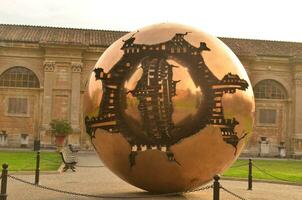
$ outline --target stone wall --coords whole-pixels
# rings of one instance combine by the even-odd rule
[[[10,147],[17,147],[24,146],[24,134],[29,135],[26,139],[29,143],[25,146],[32,147],[34,139],[41,138],[41,145],[47,147],[54,146],[55,140],[49,129],[49,124],[52,119],[65,119],[71,122],[73,130],[73,134],[68,137],[68,142],[86,147],[89,143],[89,139],[83,131],[82,113],[83,101],[82,96],[85,89],[85,83],[95,63],[103,51],[103,48],[77,48],[66,46],[42,46],[24,43],[22,44],[3,43],[2,41],[0,49],[0,74],[12,67],[21,66],[31,70],[35,73],[39,80],[40,84],[40,88],[0,88],[0,105],[0,122],[0,131],[7,133],[7,141],[6,145]],[[25,116],[8,115],[7,111],[8,107],[8,97],[27,97],[29,113]]]
[[[249,155],[260,156],[280,156],[279,148],[284,146],[286,149],[287,156],[291,156],[295,153],[293,141],[294,141],[294,129],[295,123],[298,127],[302,126],[294,115],[295,103],[295,99],[299,98],[301,102],[301,97],[297,97],[295,93],[295,83],[293,79],[295,72],[292,67],[293,62],[290,57],[272,56],[257,56],[247,60],[241,59],[247,70],[253,87],[261,81],[269,79],[277,81],[279,83],[285,88],[287,95],[286,99],[255,99],[256,105],[255,119],[253,135],[252,135],[248,144],[244,152]],[[259,113],[260,109],[272,109],[276,110],[276,123],[267,125],[259,123]],[[265,147],[267,152],[261,154],[261,148]],[[267,143],[267,145],[261,145],[261,143]],[[261,141],[265,138],[266,142]]]
[[[0,131],[6,131],[8,140],[8,146],[17,147],[21,146],[21,134],[28,134],[28,146],[32,145],[34,139],[40,137],[42,146],[49,147],[54,145],[54,138],[49,130],[49,122],[53,119],[67,119],[73,127],[74,133],[68,137],[68,142],[74,144],[79,145],[84,148],[90,148],[89,138],[85,132],[82,113],[83,107],[83,96],[85,89],[85,85],[93,67],[105,48],[101,47],[90,47],[62,45],[55,45],[0,42],[0,74],[11,67],[18,66],[23,66],[33,71],[37,76],[40,82],[40,88],[28,89],[4,88],[0,88],[0,127]],[[275,80],[281,84],[286,90],[287,98],[282,100],[260,99],[256,99],[256,118],[254,126],[254,131],[246,148],[244,153],[251,155],[259,155],[261,137],[266,137],[269,143],[267,156],[278,156],[280,143],[284,143],[288,155],[293,155],[297,156],[302,155],[302,103],[302,61],[300,60],[282,56],[263,56],[259,55],[251,57],[238,55],[246,69],[251,80],[253,87],[262,80],[271,79]],[[11,96],[23,96],[29,99],[29,112],[28,116],[9,116],[7,113],[7,99]],[[259,123],[258,118],[259,108],[273,108],[277,110],[277,123],[272,126],[266,126]]]

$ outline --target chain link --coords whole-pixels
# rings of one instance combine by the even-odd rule
[[[238,195],[233,192],[231,192],[231,191],[227,189],[222,186],[219,187],[222,189],[226,192],[234,196],[239,199],[244,200],[248,200]]]
[[[239,167],[246,166],[249,164],[247,163],[242,163],[244,164],[240,164],[233,166],[229,167],[231,168],[235,168]]]
[[[200,191],[207,190],[214,187],[211,185],[201,187],[183,192],[179,192],[162,194],[155,195],[141,196],[131,196],[133,197],[127,196],[117,196],[99,195],[95,195],[82,193],[72,192],[54,188],[41,185],[37,185],[28,181],[21,179],[16,177],[11,174],[10,174],[6,176],[17,181],[46,190],[48,190],[60,193],[71,195],[86,197],[101,198],[108,198],[123,199],[127,198],[138,199],[151,198],[158,197],[171,196],[180,195],[184,193],[187,193]],[[289,180],[283,179],[270,174],[263,169],[259,168],[258,166],[253,163],[252,165],[260,171],[265,174],[279,180],[283,181],[290,182]],[[244,198],[227,189],[222,186],[220,186],[221,189],[239,199],[244,200],[248,200]],[[97,165],[93,166],[85,165],[75,165],[78,167],[84,167],[91,168],[104,167],[104,165]],[[234,168],[244,166],[248,164],[246,163],[238,165],[235,166],[231,166]],[[53,162],[55,162],[47,159],[42,159],[48,161]],[[0,180],[2,179],[2,175],[0,175]]]
[[[94,195],[82,193],[72,192],[58,189],[41,185],[37,185],[28,181],[21,179],[11,175],[6,175],[10,178],[23,183],[43,189],[52,191],[65,194],[79,196],[85,197],[102,198],[122,199],[142,199],[158,197],[163,197],[180,195],[184,193],[192,192],[209,189],[210,188],[212,188],[212,185],[196,189],[192,191],[182,192],[178,192],[162,194],[155,195],[141,196],[118,196],[100,195]]]
[[[284,179],[278,177],[271,174],[267,172],[266,171],[266,170],[260,168],[256,165],[253,163],[252,165],[261,172],[265,174],[278,180],[284,181],[287,182],[294,182],[292,181],[291,181]]]
[[[185,193],[195,192],[200,191],[206,190],[214,187],[212,186],[214,185],[210,185],[202,187],[194,188],[196,189],[186,191]]]
[[[21,179],[16,177],[11,174],[10,174],[6,176],[20,182],[43,189],[65,194],[79,196],[85,197],[102,198],[113,198],[118,199],[133,198],[138,199],[151,198],[158,197],[171,196],[180,195],[184,193],[188,193],[206,190],[213,188],[213,185],[210,185],[201,187],[183,192],[179,192],[162,194],[155,195],[141,196],[131,196],[133,197],[127,196],[117,196],[99,195],[95,195],[82,193],[72,192],[54,188],[41,185],[37,185],[28,181]],[[289,180],[283,179],[270,174],[263,169],[259,168],[258,166],[253,163],[252,165],[256,168],[263,173],[279,180],[284,181],[290,182]],[[239,199],[244,200],[248,200],[244,198],[227,189],[222,186],[220,186],[221,189]],[[104,167],[104,165],[97,165],[93,166],[85,165],[75,165],[78,167],[84,167],[91,168]],[[246,163],[238,165],[235,166],[231,166],[234,168],[244,166],[248,164]],[[53,162],[55,162],[47,159],[42,159],[48,161]],[[2,179],[2,175],[0,175],[0,180]]]
[[[90,168],[95,168],[106,167],[103,165],[97,165],[93,166],[85,165],[74,165],[77,167]]]

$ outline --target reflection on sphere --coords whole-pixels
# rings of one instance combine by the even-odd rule
[[[185,26],[173,24],[158,24],[126,35],[111,45],[97,63],[88,83],[88,87],[85,97],[85,115],[86,131],[91,137],[93,145],[106,166],[123,179],[131,184],[146,190],[156,192],[166,192],[183,191],[197,187],[208,182],[214,175],[222,172],[237,158],[252,130],[254,107],[253,93],[247,76],[240,62],[224,44],[216,38],[198,30]]]

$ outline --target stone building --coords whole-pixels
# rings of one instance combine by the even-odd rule
[[[49,130],[49,124],[52,119],[67,119],[71,124],[75,132],[68,137],[68,142],[84,147],[89,146],[89,139],[84,131],[82,111],[83,107],[83,95],[87,79],[90,72],[97,60],[107,47],[127,32],[46,27],[1,24],[0,29],[0,146],[19,147],[32,147],[34,139],[40,138],[42,146],[49,147],[54,145],[54,139]],[[244,152],[252,155],[274,156],[279,155],[281,149],[286,148],[286,156],[302,157],[302,107],[302,43],[228,38],[219,38],[235,52],[247,70],[255,92],[256,108],[256,117],[253,134]]]

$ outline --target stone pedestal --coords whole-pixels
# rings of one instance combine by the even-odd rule
[[[259,155],[259,156],[263,157],[264,156],[268,156],[270,152],[269,143],[269,142],[266,137],[261,137],[261,141],[259,141],[260,146]]]
[[[294,151],[293,157],[296,158],[302,158],[302,134],[296,134],[294,137],[293,141]]]
[[[285,147],[280,147],[279,150],[279,154],[281,158],[287,157],[286,156],[286,151]]]
[[[260,156],[267,156],[269,153],[269,144],[267,143],[261,143],[260,146]]]

